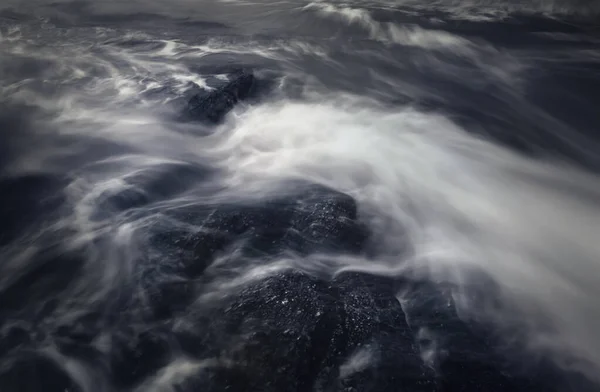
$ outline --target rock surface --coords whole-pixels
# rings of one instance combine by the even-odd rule
[[[253,73],[242,71],[232,75],[226,84],[208,92],[198,94],[191,98],[188,104],[187,110],[187,116],[191,119],[198,121],[214,124],[218,123],[223,120],[224,116],[233,109],[235,105],[251,96],[256,83],[256,79]]]
[[[54,357],[75,362],[86,379],[110,379],[110,390],[139,390],[163,375],[195,368],[175,383],[179,391],[336,391],[409,392],[460,391],[467,392],[494,391],[568,390],[551,378],[552,374],[535,365],[525,372],[518,354],[503,356],[495,349],[498,345],[493,334],[479,326],[467,324],[456,316],[450,293],[427,282],[412,282],[348,272],[332,278],[321,278],[301,272],[301,264],[228,288],[232,281],[246,275],[244,270],[293,254],[302,257],[315,257],[326,252],[361,254],[370,238],[359,219],[356,202],[349,196],[321,186],[296,183],[295,192],[252,204],[192,205],[166,213],[173,227],[162,225],[150,229],[147,258],[138,265],[137,279],[115,288],[116,292],[72,313],[61,307],[85,265],[83,254],[52,249],[41,250],[28,274],[0,291],[3,320],[0,354],[16,364],[0,373],[0,380],[7,391],[40,390],[32,380],[39,371],[47,381],[44,391],[79,390],[71,375],[39,352],[42,346]],[[207,178],[204,172],[172,165],[146,175],[142,173],[128,180],[144,198],[130,197],[131,189],[105,197],[104,209],[114,214],[128,214],[161,202],[165,196],[157,182],[169,183],[169,197],[189,190],[185,178]],[[10,182],[14,185],[46,184],[40,179]],[[217,260],[227,258],[227,268],[218,265]],[[18,295],[27,290],[28,297]]]

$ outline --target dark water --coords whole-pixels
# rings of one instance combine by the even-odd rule
[[[48,1],[3,1],[0,17],[0,391],[174,391],[461,391],[465,392],[530,391],[583,392],[600,390],[600,259],[600,149],[600,3],[592,1],[306,1],[226,0]]]

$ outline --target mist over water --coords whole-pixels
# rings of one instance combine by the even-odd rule
[[[555,1],[244,1],[38,1],[0,5],[0,390],[5,391],[584,391],[600,391],[600,301],[600,189],[598,144],[600,73],[598,3]],[[209,124],[184,116],[193,97],[218,92],[242,70],[256,76],[255,96],[239,103],[217,123]]]

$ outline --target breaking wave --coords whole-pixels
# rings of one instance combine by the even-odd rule
[[[566,31],[556,19],[598,13],[596,4],[556,2],[408,2],[281,2],[209,1],[203,9],[192,1],[149,2],[140,18],[129,23],[116,17],[132,15],[140,3],[41,2],[29,15],[17,4],[6,3],[0,17],[0,83],[0,187],[0,389],[10,391],[169,391],[216,390],[307,391],[395,390],[402,384],[410,391],[596,391],[600,382],[600,308],[597,278],[600,274],[600,182],[596,131],[600,120],[592,103],[599,85],[597,34],[578,18]],[[251,75],[257,91],[248,99],[226,97],[227,113],[211,124],[183,116],[194,98],[211,111],[240,75]]]

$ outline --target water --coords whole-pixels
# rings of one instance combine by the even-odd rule
[[[600,73],[599,3],[556,1],[248,1],[244,0],[96,1],[5,1],[0,7],[0,188],[0,315],[0,388],[4,391],[590,391],[600,390],[600,308],[597,278],[600,274],[600,192],[598,144]],[[241,69],[254,73],[261,88],[255,98],[240,103],[215,126],[180,117],[192,95],[218,90]]]

